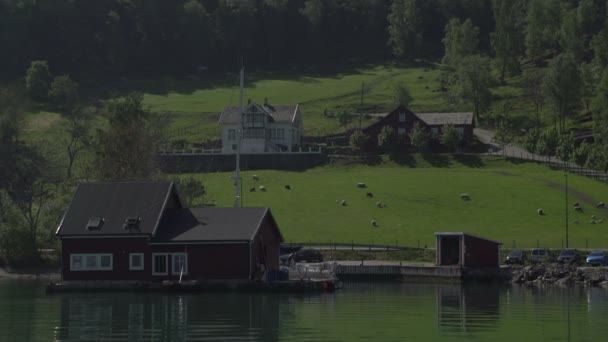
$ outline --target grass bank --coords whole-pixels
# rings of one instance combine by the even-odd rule
[[[270,207],[288,241],[303,242],[346,242],[417,246],[434,245],[434,231],[464,231],[502,241],[506,247],[534,247],[538,245],[559,249],[565,239],[565,190],[563,173],[532,163],[522,163],[495,156],[415,155],[406,164],[385,160],[379,165],[338,165],[316,168],[304,172],[260,171],[243,171],[243,206]],[[594,208],[595,201],[607,201],[608,185],[583,177],[571,175],[569,179],[569,245],[581,248],[608,247],[608,223],[591,224],[591,214],[598,219],[606,219],[608,211]],[[208,193],[208,201],[220,206],[232,206],[234,202],[234,185],[229,173],[208,173],[188,175],[204,180]],[[573,212],[572,204],[579,201],[585,209],[584,213]],[[459,197],[461,193],[470,193],[471,201],[465,201]],[[357,187],[357,182],[364,182],[369,187],[362,189]],[[546,214],[540,217],[537,213],[537,208],[543,208]],[[259,185],[265,185],[267,192],[259,191]],[[374,198],[367,198],[366,192],[373,192]],[[386,207],[378,208],[376,202],[382,202]],[[346,200],[347,206],[338,205],[341,200]],[[378,227],[372,227],[371,220],[378,222]],[[252,179],[254,173],[259,177],[259,182]],[[289,183],[291,190],[284,188]]]

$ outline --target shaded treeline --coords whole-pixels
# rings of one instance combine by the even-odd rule
[[[20,77],[31,60],[46,60],[56,73],[68,73],[77,78],[102,75],[127,76],[132,75],[147,76],[191,74],[206,68],[213,73],[233,70],[243,61],[248,65],[260,68],[271,67],[309,66],[332,71],[350,61],[356,62],[385,60],[390,57],[393,50],[389,41],[389,17],[393,2],[385,0],[97,0],[0,0],[0,45],[6,53],[0,54],[0,74],[7,78]],[[483,33],[480,37],[482,46],[489,47],[489,34],[494,26],[491,2],[482,0],[416,0],[416,34],[421,38],[421,43],[409,57],[441,57],[443,50],[442,40],[445,26],[451,17],[470,18]]]

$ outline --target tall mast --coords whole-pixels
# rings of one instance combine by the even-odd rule
[[[236,160],[235,183],[235,207],[237,208],[241,207],[241,190],[240,167],[240,156],[241,142],[243,131],[243,123],[242,123],[244,112],[244,106],[243,102],[244,92],[244,67],[242,67],[240,71],[240,87],[239,110],[239,117],[237,129],[237,141]]]

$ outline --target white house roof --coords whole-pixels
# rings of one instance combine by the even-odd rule
[[[295,121],[298,108],[298,104],[282,105],[258,105],[254,103],[249,105],[245,108],[245,112],[252,112],[253,110],[264,113],[270,116],[274,122],[291,122]],[[240,110],[239,106],[225,106],[223,111],[219,119],[219,123],[224,124],[236,124],[239,122],[240,114]]]
[[[416,116],[428,125],[432,125],[432,126],[448,124],[457,125],[471,125],[473,122],[473,112],[454,112],[452,113],[414,113]]]

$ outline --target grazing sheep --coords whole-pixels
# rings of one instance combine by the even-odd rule
[[[542,216],[545,215],[544,210],[541,208],[537,209],[537,211],[538,215]]]
[[[262,186],[259,186],[260,191],[266,192],[265,191],[267,190],[265,186],[261,185]]]
[[[576,212],[583,212],[583,208],[579,206],[575,206],[574,209]]]
[[[368,186],[364,183],[359,182],[358,184],[357,182],[357,187],[360,188],[365,188]]]
[[[285,189],[290,190],[292,189],[290,185],[288,183],[286,186],[285,184]]]
[[[376,206],[379,208],[383,208],[384,206],[385,205],[381,202],[376,202]]]
[[[596,220],[596,216],[595,215],[591,215],[591,220]]]
[[[575,207],[579,207],[580,205],[580,203],[578,202],[576,202],[572,205]]]
[[[340,203],[340,205],[344,206],[348,205],[347,204],[346,200],[341,200]]]
[[[255,187],[251,187],[249,191],[251,192],[255,192],[256,190],[256,188]]]
[[[596,222],[598,223],[602,223],[605,221],[602,219],[600,219]]]
[[[372,192],[367,192],[366,195],[368,198],[373,198],[374,197]]]
[[[593,219],[589,222],[592,224],[596,224],[596,220]]]
[[[371,225],[374,227],[378,227],[378,225],[377,221],[373,219],[372,221],[371,219]]]
[[[598,202],[596,205],[597,208],[604,208],[606,207],[604,202]]]
[[[255,181],[259,181],[259,177],[258,176],[254,174],[252,177],[253,180]]]
[[[470,195],[467,193],[462,193],[461,195],[460,193],[460,198],[464,200],[470,200]]]

